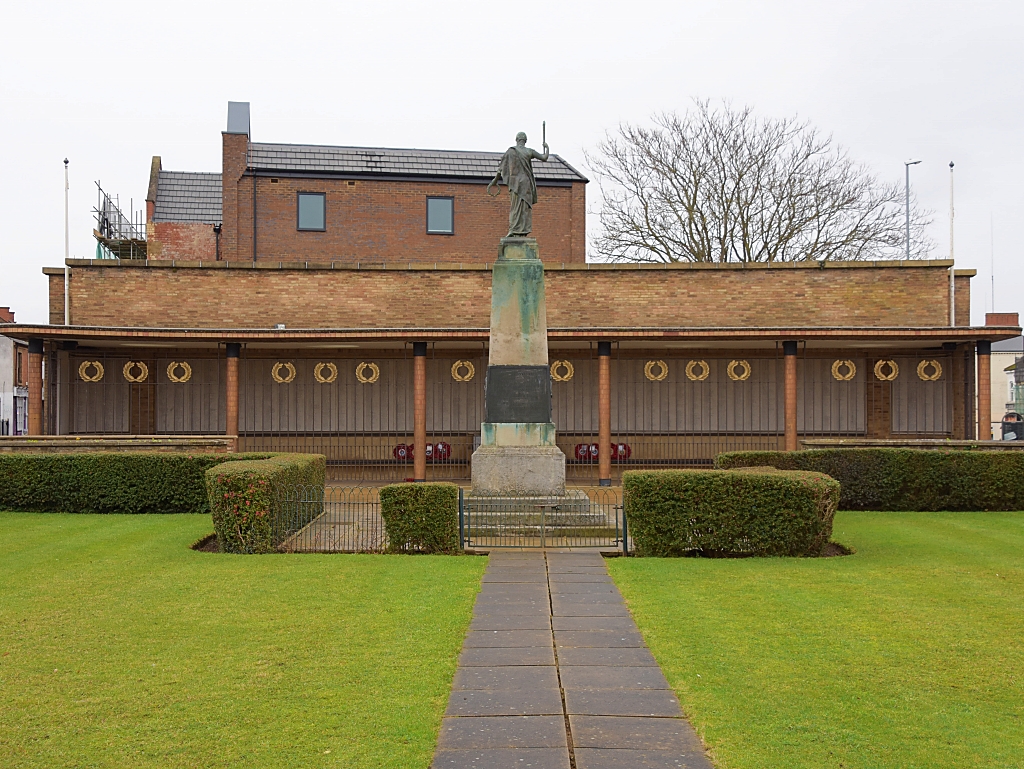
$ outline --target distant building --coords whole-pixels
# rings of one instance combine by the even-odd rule
[[[27,409],[28,392],[27,383],[28,361],[27,345],[5,336],[0,336],[0,436],[27,434]],[[15,322],[14,313],[9,307],[0,307],[0,324],[11,324]]]

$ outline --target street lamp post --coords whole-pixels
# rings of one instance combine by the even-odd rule
[[[905,185],[906,217],[906,257],[909,261],[911,257],[910,238],[910,206],[909,183],[909,172],[910,166],[923,162],[919,160],[910,160],[905,162],[906,181]]]

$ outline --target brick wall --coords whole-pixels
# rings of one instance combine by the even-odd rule
[[[159,261],[148,266],[74,265],[72,284],[73,322],[77,325],[160,327],[265,328],[281,322],[292,328],[486,328],[489,323],[491,272],[478,266],[470,269],[327,269],[227,268],[223,262],[204,268],[159,266]],[[948,270],[940,263],[928,267],[864,266],[822,269],[791,266],[766,269],[601,267],[592,269],[549,267],[545,275],[549,327],[742,327],[875,326],[886,327],[945,326],[948,322]],[[51,276],[51,303],[63,299],[62,280],[59,293],[54,288],[56,276]],[[970,306],[961,297],[957,305],[966,320]],[[967,289],[969,277],[958,277],[958,293]],[[63,317],[62,307],[51,304],[51,317]]]
[[[495,259],[498,239],[507,232],[509,204],[506,190],[494,198],[485,194],[486,184],[410,181],[271,177],[259,176],[256,183],[257,239],[256,259],[279,261],[400,262],[484,263]],[[538,187],[538,202],[534,210],[534,235],[546,245],[542,257],[549,263],[585,263],[585,184],[576,182],[570,187]],[[237,201],[237,215],[229,219],[227,204],[224,210],[225,242],[236,242],[235,251],[222,250],[222,259],[253,260],[252,204],[253,176],[244,176],[232,183],[225,175],[225,202],[230,197]],[[299,191],[326,193],[326,232],[297,231],[297,195]],[[426,200],[429,195],[454,198],[454,235],[426,234]],[[237,228],[237,235],[228,235],[229,223]],[[229,184],[236,188],[230,196],[226,191]]]
[[[64,269],[58,268],[44,268],[48,283],[49,307],[49,325],[64,325],[65,318],[64,305],[64,288],[65,278]]]
[[[217,259],[216,238],[212,224],[204,223],[156,222],[148,226],[148,238],[147,251],[149,259],[165,259],[211,261]]]

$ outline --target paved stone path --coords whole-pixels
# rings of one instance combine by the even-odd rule
[[[436,769],[603,769],[613,767],[635,769],[712,769],[693,728],[682,716],[677,699],[643,641],[598,552],[492,552],[462,652],[432,766]]]

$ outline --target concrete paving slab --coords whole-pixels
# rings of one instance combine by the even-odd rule
[[[606,567],[603,565],[594,565],[596,566],[567,564],[565,565],[551,565],[548,569],[548,574],[602,574],[606,573]]]
[[[576,593],[563,593],[551,592],[552,607],[560,605],[569,606],[574,605],[578,606],[598,604],[623,604],[625,599],[616,591],[597,591],[599,592]]]
[[[559,689],[557,669],[553,666],[506,666],[484,667],[461,667],[457,670],[452,686],[453,690],[465,689],[480,690],[507,690],[537,688]],[[582,681],[586,684],[596,679],[576,675],[576,679]],[[648,670],[644,668],[632,668],[629,670]],[[594,668],[582,668],[582,670],[590,670]]]
[[[603,648],[626,647],[645,647],[641,634],[635,630],[599,630],[573,631],[559,630],[554,632],[554,639],[556,647],[594,647]]]
[[[552,610],[553,616],[591,616],[626,617],[630,616],[624,603],[595,603],[591,604],[563,603],[557,604],[552,600]]]
[[[567,689],[600,689],[605,688],[613,690],[636,689],[671,689],[660,668],[647,666],[605,666],[601,665],[575,666],[560,664],[558,668],[562,686]],[[508,668],[515,671],[521,668]],[[546,671],[550,668],[540,668]]]
[[[489,750],[449,750],[439,751],[435,754],[431,769],[569,769],[570,763],[567,748],[509,748]]]
[[[557,687],[542,688],[499,690],[459,690],[451,692],[445,716],[496,716],[519,715],[562,715],[563,711],[561,695]]]
[[[643,666],[658,667],[649,649],[632,647],[624,648],[565,647],[559,650],[559,664],[574,666],[592,665],[605,666]]]
[[[439,750],[515,748],[567,748],[564,715],[550,716],[457,717],[447,717],[443,719],[437,746]]]
[[[523,647],[549,647],[552,642],[551,632],[545,629],[517,629],[511,630],[468,631],[464,643],[464,648],[502,647],[508,648]]]
[[[539,614],[532,616],[504,616],[500,614],[491,615],[484,614],[475,616],[471,623],[469,630],[474,631],[501,630],[550,630],[551,626],[550,616]]]
[[[572,617],[559,616],[551,618],[552,628],[560,630],[636,630],[636,626],[631,616],[609,617]]]
[[[486,584],[498,583],[499,584],[547,584],[547,578],[546,574],[542,572],[536,573],[508,573],[484,574],[482,581]]]
[[[704,753],[699,739],[689,723],[681,718],[618,717],[608,716],[588,716],[570,715],[570,721],[574,747],[579,748],[609,748]]]
[[[575,751],[576,769],[622,769],[626,766],[630,769],[714,769],[704,755],[681,755],[673,751],[596,749],[586,748]]]
[[[565,689],[565,710],[570,715],[644,716],[649,717],[682,717],[678,700],[672,690],[649,690]]]
[[[584,574],[574,573],[549,573],[547,581],[553,586],[566,583],[583,583],[590,582],[614,584],[611,578],[607,573],[593,572]]]
[[[482,667],[551,665],[555,665],[554,651],[553,646],[543,647],[532,647],[510,648],[493,647],[483,648],[467,648],[461,652],[458,662],[459,666],[478,666]]]
[[[613,583],[607,582],[574,582],[572,583],[560,583],[552,584],[550,590],[551,595],[598,594],[602,594],[606,593],[611,594],[620,595],[619,591]]]
[[[545,617],[550,616],[550,609],[542,603],[528,604],[513,604],[488,603],[474,607],[474,617],[485,616],[540,616]]]

